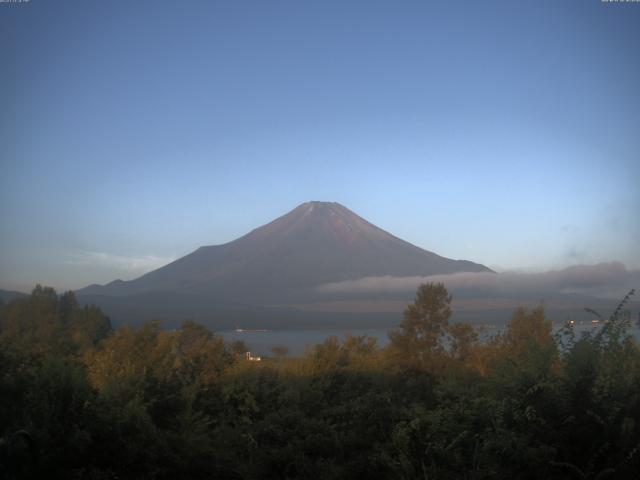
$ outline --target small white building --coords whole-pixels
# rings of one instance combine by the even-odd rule
[[[248,361],[252,361],[257,362],[261,361],[261,357],[255,357],[251,356],[251,352],[249,351],[248,350],[245,354],[245,356]]]

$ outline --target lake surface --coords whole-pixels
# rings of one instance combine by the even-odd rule
[[[333,336],[344,339],[346,335],[359,336],[366,335],[376,338],[379,346],[388,344],[387,329],[372,328],[370,329],[332,329],[310,330],[275,330],[264,332],[245,332],[227,331],[217,332],[228,341],[241,340],[247,345],[252,353],[265,356],[272,355],[271,348],[277,345],[282,345],[288,347],[290,356],[298,356],[304,353],[307,348],[324,342],[328,337]]]
[[[263,332],[247,332],[225,331],[217,332],[228,341],[241,340],[247,345],[252,354],[264,356],[272,356],[271,349],[279,344],[289,348],[289,356],[298,356],[303,354],[307,348],[324,342],[328,337],[333,336],[343,339],[348,335],[357,336],[365,335],[376,338],[378,346],[386,346],[389,342],[388,333],[390,329],[382,328],[364,328],[360,329],[329,329],[307,330],[294,329],[274,330]],[[574,326],[577,340],[583,332],[596,331],[599,327],[588,324],[579,324]],[[481,338],[487,338],[499,332],[505,327],[493,326],[486,326],[480,333]],[[640,342],[640,330],[635,324],[631,332]]]

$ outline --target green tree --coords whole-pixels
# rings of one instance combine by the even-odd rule
[[[457,323],[449,326],[448,331],[450,338],[450,348],[452,356],[462,361],[464,361],[470,356],[472,349],[478,340],[478,335],[471,325],[463,323]]]
[[[68,291],[60,296],[58,304],[58,309],[61,317],[64,322],[70,322],[74,311],[78,308],[78,303],[75,295],[73,291]]]
[[[283,358],[287,356],[289,352],[289,348],[287,346],[283,345],[276,345],[271,348],[271,352],[277,357],[279,358]]]
[[[231,353],[237,357],[239,357],[243,355],[249,350],[247,345],[246,345],[244,341],[240,340],[235,340],[230,343],[230,347]]]
[[[436,356],[444,351],[443,340],[448,327],[448,322],[452,312],[450,306],[452,297],[442,283],[429,283],[418,286],[416,297],[413,304],[408,305],[404,312],[404,317],[398,329],[389,331],[390,345],[393,356],[403,363],[408,363],[416,367],[424,367],[430,364]]]

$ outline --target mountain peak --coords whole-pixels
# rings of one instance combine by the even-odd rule
[[[421,276],[468,271],[491,271],[484,266],[471,262],[448,259],[413,245],[377,227],[337,202],[310,201],[301,204],[286,214],[229,243],[204,247],[168,265],[128,282],[115,282],[100,289],[103,294],[129,295],[145,292],[174,292],[205,295],[222,300],[263,301],[273,302],[287,294],[304,289],[309,291],[321,284],[372,276]]]
[[[361,223],[372,226],[374,226],[354,212],[338,202],[316,201],[309,201],[299,205],[288,213],[273,222],[277,222],[280,218],[286,218],[290,215],[295,216],[305,216],[310,215],[322,217],[340,217],[346,220],[363,222]]]
[[[305,202],[298,206],[300,207],[319,206],[325,206],[340,205],[339,203],[335,202],[313,200],[312,200]]]
[[[327,213],[332,211],[336,212],[341,211],[345,211],[351,213],[347,208],[340,204],[336,202],[318,201],[309,201],[299,205],[291,212],[300,211],[310,213],[316,211],[323,212]]]

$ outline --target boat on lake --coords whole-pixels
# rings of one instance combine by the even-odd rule
[[[269,330],[265,329],[244,329],[237,327],[236,326],[235,332],[238,333],[260,333],[269,332]]]

